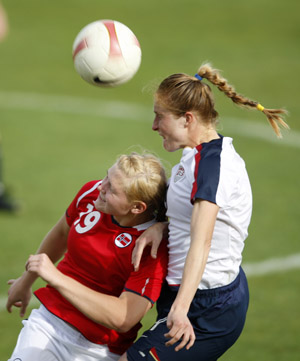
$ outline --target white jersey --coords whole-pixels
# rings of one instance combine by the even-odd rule
[[[198,288],[203,289],[221,287],[229,284],[235,279],[239,272],[245,240],[248,234],[248,228],[250,221],[252,209],[252,195],[251,188],[244,162],[234,149],[231,138],[221,137],[208,143],[204,143],[194,148],[184,148],[180,163],[173,167],[167,197],[169,224],[169,261],[167,281],[171,285],[180,285],[185,261],[190,245],[190,222],[195,199],[203,199],[217,204],[220,208],[218,213],[211,243],[211,247],[203,276]]]

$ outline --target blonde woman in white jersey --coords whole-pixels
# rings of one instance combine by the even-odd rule
[[[163,146],[169,153],[183,148],[182,158],[172,171],[167,197],[169,224],[160,224],[147,231],[138,241],[133,257],[134,266],[138,268],[141,255],[145,246],[152,243],[152,254],[155,256],[163,232],[169,231],[169,260],[167,280],[157,305],[158,317],[156,324],[141,337],[122,357],[121,361],[173,361],[186,360],[209,361],[216,360],[237,340],[244,326],[249,299],[247,281],[241,265],[244,242],[247,237],[252,209],[252,196],[250,184],[244,162],[234,149],[231,138],[218,134],[216,127],[218,114],[214,106],[214,98],[207,81],[214,85],[238,106],[263,112],[269,121],[276,134],[280,137],[279,125],[289,128],[280,116],[286,112],[281,109],[267,109],[257,102],[236,93],[233,87],[208,63],[200,67],[196,75],[174,74],[163,80],[155,94],[153,130],[158,132],[163,139]]]

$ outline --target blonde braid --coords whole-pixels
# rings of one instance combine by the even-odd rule
[[[241,107],[252,109],[256,109],[262,111],[266,116],[269,122],[276,134],[279,138],[281,137],[280,126],[284,128],[289,129],[288,124],[284,121],[280,115],[287,114],[287,111],[283,109],[268,109],[264,108],[261,104],[245,97],[243,95],[237,94],[233,86],[230,85],[226,79],[221,76],[219,70],[215,69],[208,63],[206,63],[199,68],[198,73],[201,77],[206,79],[216,86],[222,92],[228,97],[236,104]]]

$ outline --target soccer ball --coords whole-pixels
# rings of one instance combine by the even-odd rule
[[[73,46],[73,58],[75,69],[82,78],[89,83],[97,86],[106,87],[113,87],[124,83],[131,79],[138,70],[141,62],[141,48],[138,39],[128,27],[118,21],[110,20],[100,20],[91,23],[86,26],[79,32],[74,41]]]

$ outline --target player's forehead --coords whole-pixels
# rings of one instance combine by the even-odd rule
[[[124,189],[124,185],[123,180],[124,176],[118,166],[116,162],[114,165],[109,168],[107,172],[107,176],[109,181],[112,186],[113,187],[119,190],[120,190]]]
[[[154,104],[153,109],[155,113],[161,113],[163,110],[162,106],[160,105],[158,101],[154,101]]]
[[[163,114],[169,114],[170,112],[162,103],[157,100],[153,102],[155,103],[154,104],[153,109],[154,113],[158,115]]]

